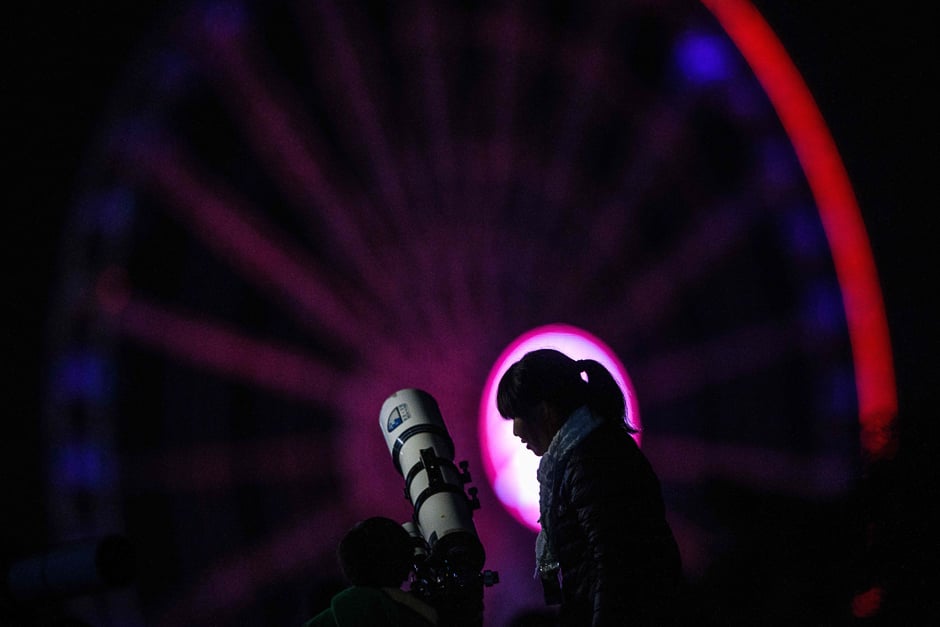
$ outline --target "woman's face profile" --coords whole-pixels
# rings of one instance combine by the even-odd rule
[[[547,450],[554,435],[543,416],[539,416],[527,419],[519,417],[513,417],[513,434],[517,437],[525,444],[527,449],[531,450],[536,456],[542,456]]]

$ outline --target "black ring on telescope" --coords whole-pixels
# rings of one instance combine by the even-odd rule
[[[414,509],[415,520],[417,520],[420,514],[420,510],[426,500],[436,494],[443,492],[451,492],[460,495],[466,501],[466,495],[462,487],[447,483],[444,483],[437,486],[428,488],[420,493],[413,503]]]
[[[411,484],[414,479],[421,471],[425,469],[425,464],[421,461],[417,461],[411,468],[405,478],[405,491],[410,499]],[[459,469],[453,461],[442,457],[436,457],[436,460],[441,463],[450,466],[459,476]]]
[[[425,423],[413,426],[405,430],[395,441],[392,451],[392,458],[394,466],[401,476],[404,474],[401,467],[399,457],[400,452],[406,441],[413,436],[420,433],[432,433],[445,439],[453,451],[454,445],[447,431],[443,426]]]

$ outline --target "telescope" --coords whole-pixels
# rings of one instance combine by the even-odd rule
[[[404,496],[413,506],[413,520],[404,525],[415,541],[415,574],[411,590],[438,610],[442,624],[461,626],[480,626],[483,619],[483,588],[498,583],[498,573],[484,570],[485,552],[472,520],[472,512],[480,507],[476,488],[464,489],[471,480],[468,462],[454,463],[455,449],[436,401],[429,393],[409,387],[393,394],[383,403],[380,413],[380,423],[395,469],[405,479]]]

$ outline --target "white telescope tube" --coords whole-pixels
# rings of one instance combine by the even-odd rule
[[[448,561],[462,569],[479,570],[484,564],[484,551],[473,524],[471,503],[464,491],[465,476],[454,463],[454,445],[448,433],[436,401],[426,392],[416,389],[403,389],[390,396],[383,404],[380,413],[380,424],[396,469],[405,478],[405,494],[414,507],[414,521],[429,547],[431,560]]]

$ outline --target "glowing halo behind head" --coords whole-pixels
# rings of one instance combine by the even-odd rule
[[[479,415],[481,450],[484,468],[498,498],[506,510],[521,523],[534,530],[540,529],[538,500],[539,488],[536,474],[539,458],[532,454],[512,433],[512,422],[502,417],[497,410],[496,399],[499,381],[508,368],[530,351],[543,348],[554,348],[574,359],[593,359],[607,368],[623,392],[625,399],[625,421],[637,430],[633,437],[640,444],[640,416],[634,388],[624,367],[612,350],[598,338],[583,330],[569,325],[551,324],[528,331],[512,342],[498,358],[490,372],[482,394]]]

